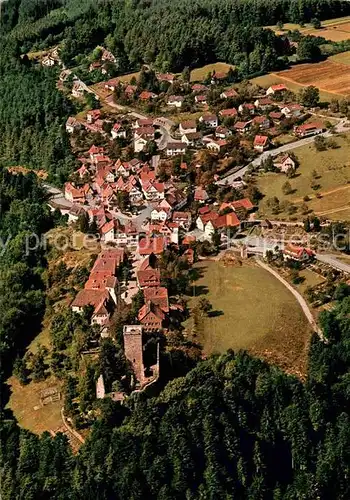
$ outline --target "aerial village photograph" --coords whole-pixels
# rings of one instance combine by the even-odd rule
[[[9,500],[350,500],[350,0],[0,0],[0,498]]]

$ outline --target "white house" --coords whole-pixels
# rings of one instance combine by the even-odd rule
[[[169,156],[174,156],[178,155],[185,154],[187,147],[188,146],[184,143],[179,141],[180,142],[169,142],[166,147],[166,155]]]
[[[73,97],[78,98],[80,98],[84,96],[85,89],[81,82],[80,81],[76,81],[73,83],[72,92]]]
[[[55,65],[56,64],[56,60],[52,57],[49,55],[46,56],[42,58],[44,59],[41,60],[41,64],[46,67],[51,67]]]
[[[143,193],[139,189],[134,186],[133,186],[129,193],[129,198],[131,206],[132,205],[136,205],[140,203],[143,199]]]
[[[276,93],[280,93],[285,92],[289,89],[283,84],[277,84],[271,86],[267,89],[266,94],[267,96],[271,95],[275,95]]]
[[[156,207],[158,208],[154,208],[151,213],[151,220],[154,221],[159,221],[164,222],[166,221],[168,217],[168,212],[164,209],[160,208]]]
[[[184,100],[184,96],[180,96],[170,95],[167,101],[167,105],[172,107],[181,108]]]
[[[72,133],[77,130],[81,129],[82,126],[75,117],[69,117],[67,120],[65,128],[66,128],[67,133],[71,134]]]
[[[195,133],[197,132],[196,121],[194,120],[190,120],[182,122],[181,122],[179,126],[179,133],[182,135],[193,133]]]
[[[199,119],[200,122],[204,124],[208,127],[212,128],[216,128],[218,125],[218,118],[216,115],[212,114],[208,114],[206,115],[202,115]]]
[[[288,172],[296,169],[296,165],[294,160],[288,155],[286,155],[281,157],[277,158],[276,162],[274,162],[275,167],[279,169],[281,172],[286,173]]]
[[[183,134],[180,140],[188,146],[193,146],[200,145],[202,142],[202,134],[199,132],[195,132],[193,133]]]
[[[141,136],[134,139],[134,149],[135,153],[141,152],[144,149],[148,142],[145,138]]]
[[[113,139],[120,138],[126,138],[126,130],[121,127],[123,126],[119,123],[115,123],[111,131],[111,135]]]
[[[208,137],[204,140],[207,149],[217,152],[220,152],[226,145],[227,147],[227,141],[224,139],[216,139],[212,137]]]
[[[302,106],[296,103],[292,104],[290,104],[286,106],[281,109],[281,113],[287,118],[297,118],[301,116],[303,111],[303,110]]]

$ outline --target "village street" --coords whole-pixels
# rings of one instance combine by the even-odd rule
[[[243,177],[250,167],[259,167],[263,161],[269,156],[275,157],[282,153],[285,153],[305,145],[313,143],[316,136],[314,136],[304,138],[288,144],[283,145],[277,148],[263,153],[249,164],[245,166],[238,169],[236,168],[234,172],[226,174],[223,178],[217,181],[217,185],[230,185],[236,180]],[[349,131],[350,122],[344,119],[343,120],[339,120],[339,122],[334,129],[335,133],[341,133]],[[332,137],[332,132],[327,131],[319,135],[326,137]]]

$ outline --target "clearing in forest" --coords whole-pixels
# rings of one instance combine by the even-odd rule
[[[195,282],[194,290],[195,296],[190,298],[189,308],[193,309],[201,297],[207,298],[214,308],[208,317],[200,317],[195,328],[195,334],[193,338],[194,314],[184,324],[190,338],[202,344],[205,354],[225,352],[229,347],[235,350],[246,349],[279,364],[283,368],[296,374],[304,373],[306,365],[306,351],[310,335],[310,328],[299,304],[289,290],[270,273],[249,261],[232,265],[226,264],[222,261],[203,261],[196,265],[201,277]]]

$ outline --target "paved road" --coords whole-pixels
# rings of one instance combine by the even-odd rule
[[[269,156],[273,157],[279,155],[280,153],[284,153],[313,142],[316,136],[311,136],[279,147],[273,150],[264,152],[257,158],[247,165],[243,167],[235,172],[217,181],[217,185],[229,185],[233,182],[239,178],[244,176],[247,171],[249,167],[256,167],[260,166],[261,162]],[[338,124],[335,127],[335,133],[341,133],[349,131],[349,123],[345,120],[340,120]],[[327,131],[319,135],[326,137],[332,136],[332,132]]]
[[[295,297],[299,303],[308,321],[312,327],[315,332],[319,335],[320,339],[324,342],[327,342],[323,335],[321,330],[318,326],[310,310],[308,305],[305,300],[297,290],[292,287],[288,282],[273,269],[269,266],[258,259],[256,259],[258,265],[264,269],[269,272],[281,282]]]
[[[169,142],[176,141],[171,137],[170,130],[171,127],[174,123],[170,120],[165,118],[155,118],[155,123],[159,128],[162,135],[159,140],[157,140],[159,150],[164,150]],[[117,104],[113,102],[113,96],[109,96],[104,100],[108,105],[124,113],[137,119],[147,119],[150,117],[134,111],[131,111],[127,108]]]
[[[331,254],[316,254],[316,259],[321,262],[325,263],[331,266],[332,267],[344,272],[350,274],[350,264],[347,264],[341,261],[335,256]]]

